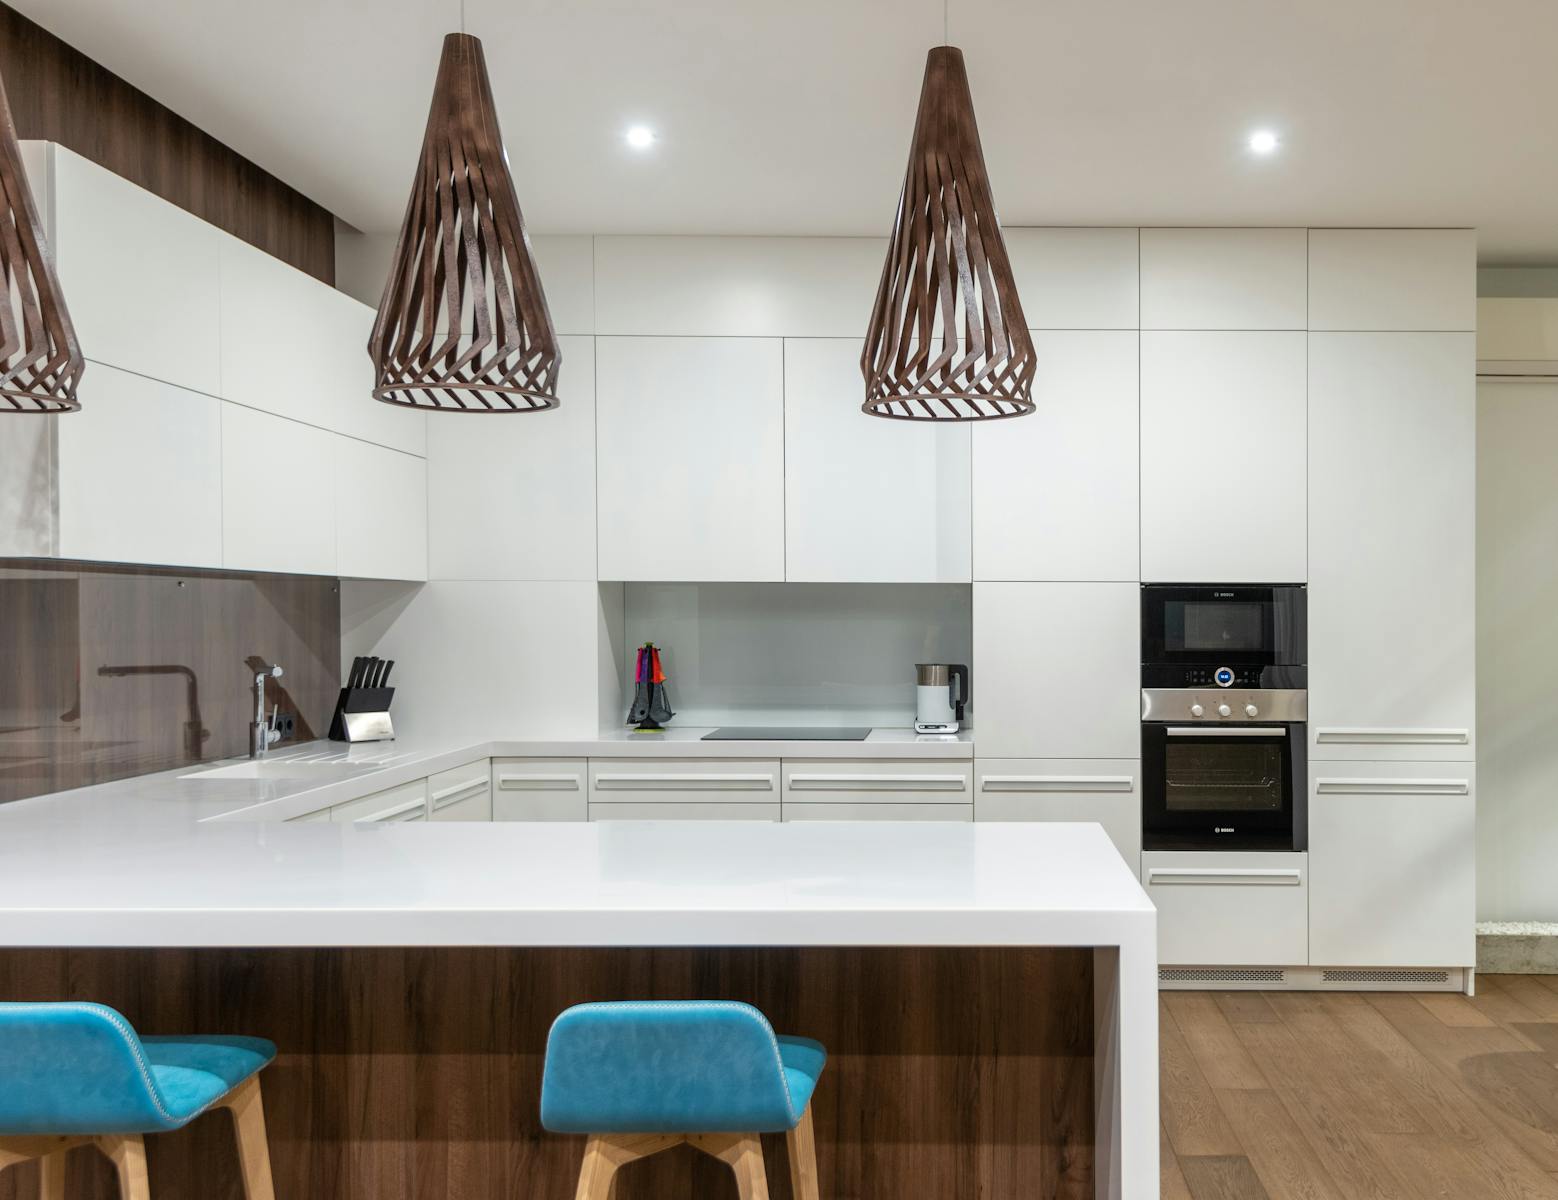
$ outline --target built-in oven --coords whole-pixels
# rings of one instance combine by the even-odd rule
[[[1150,850],[1219,849],[1301,851],[1307,849],[1306,692],[1293,690],[1237,689],[1206,691],[1194,689],[1144,689],[1142,735],[1143,848]]]
[[[1147,584],[1142,587],[1142,717],[1143,847],[1150,850],[1306,850],[1307,607],[1305,587],[1295,584]]]

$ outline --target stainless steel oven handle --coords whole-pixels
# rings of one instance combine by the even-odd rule
[[[1288,732],[1287,728],[1268,726],[1263,727],[1207,725],[1205,726],[1171,726],[1166,729],[1166,735],[1170,737],[1286,737]]]

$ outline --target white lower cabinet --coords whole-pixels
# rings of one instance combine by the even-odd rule
[[[974,817],[979,821],[1096,821],[1102,826],[1133,873],[1139,873],[1141,844],[1141,781],[1139,760],[1046,760],[978,759],[975,765]]]
[[[490,760],[483,759],[470,764],[434,775],[428,778],[429,806],[429,820],[437,822],[476,821],[491,821],[493,817]]]
[[[295,816],[286,819],[286,823],[328,822],[332,820],[330,808],[327,807]]]
[[[972,764],[967,761],[906,761],[786,760],[783,765],[783,819],[896,820],[931,819],[973,820]]]
[[[1145,851],[1142,855],[1142,880],[1158,914],[1159,963],[1180,966],[1290,966],[1308,964],[1308,855],[1302,853]]]
[[[607,759],[589,761],[589,819],[743,819],[778,820],[780,815],[780,764],[777,760]]]
[[[428,814],[428,780],[424,778],[335,806],[330,812],[330,820],[339,823],[363,823],[401,821],[426,821]]]
[[[501,759],[492,759],[492,819],[498,821],[584,821],[588,819],[588,768],[586,759]]]
[[[1475,818],[1474,771],[1470,763],[1312,762],[1308,832],[1314,884],[1310,907],[1310,959],[1320,967],[1469,967],[1475,964]]]

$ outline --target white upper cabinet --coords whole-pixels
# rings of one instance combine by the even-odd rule
[[[973,587],[973,672],[971,682],[975,731],[980,755],[994,758],[1135,759],[1140,756],[1140,587],[1132,583],[975,583]]]
[[[52,225],[50,237],[62,288],[84,357],[193,390],[214,394],[220,393],[218,274],[218,229],[63,147],[49,146],[46,158],[52,161]]]
[[[1141,234],[1141,328],[1146,329],[1191,330],[1301,330],[1306,328],[1306,230],[1300,229],[1142,229]]]
[[[1306,577],[1306,391],[1305,334],[1298,332],[1144,332],[1141,336],[1141,579],[1153,582],[1303,582]]]
[[[1139,313],[1138,267],[1139,259],[1138,230],[1131,228],[1007,228],[1003,232],[1027,326],[1033,329],[1136,329]]]
[[[1476,238],[1473,229],[1314,229],[1309,234],[1309,328],[1316,330],[1386,331],[1470,331],[1476,328]]]
[[[1310,336],[1310,455],[1309,726],[1312,758],[1473,759],[1475,603],[1475,336],[1469,333],[1324,333]]]
[[[786,579],[805,582],[967,582],[970,578],[970,429],[960,422],[935,427],[871,417],[860,411],[865,388],[859,365],[861,343],[855,339],[790,339],[784,343],[784,468]]]
[[[597,339],[597,489],[599,578],[608,580],[779,581],[784,578],[784,474],[783,353],[781,340],[731,337],[603,337]]]
[[[336,575],[335,480],[335,447],[340,438],[316,427],[229,403],[221,404],[223,565],[231,569],[324,575]]]
[[[595,366],[592,337],[560,336],[562,361],[558,408],[524,414],[480,416],[432,415],[428,425],[428,516],[431,577],[447,579],[592,580],[596,578]]]
[[[867,238],[701,237],[603,237],[595,238],[596,331],[603,334],[669,336],[832,337],[864,338],[887,250],[886,240]]]
[[[594,269],[594,239],[588,235],[532,236],[531,245],[555,332],[560,336],[593,334],[595,330]],[[569,359],[565,349],[564,362],[570,365],[579,359]]]
[[[343,577],[412,580],[427,579],[427,464],[423,458],[354,439],[342,437],[334,439],[334,467],[330,473],[335,485],[336,572]],[[454,420],[522,420],[526,417],[445,417]]]
[[[1022,418],[980,424],[973,430],[973,557],[976,580],[1137,580],[1139,575],[1139,512],[1138,339],[1135,331],[1079,330],[1035,333],[1038,366],[1033,390],[1036,412]]]
[[[81,411],[60,419],[56,425],[59,461],[59,554],[63,558],[195,567],[222,567],[221,401],[97,363],[89,363],[80,386]]]

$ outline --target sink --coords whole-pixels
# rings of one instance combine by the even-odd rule
[[[228,765],[182,774],[180,779],[227,780],[313,780],[324,781],[349,778],[381,768],[387,764],[382,758],[374,760],[349,760],[343,752],[242,761]]]

